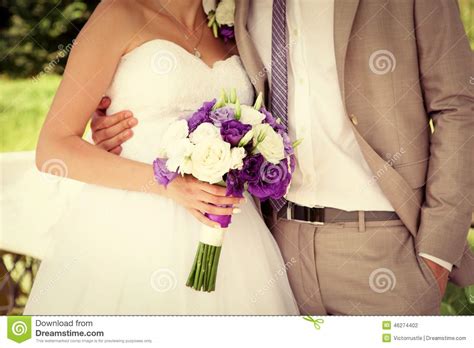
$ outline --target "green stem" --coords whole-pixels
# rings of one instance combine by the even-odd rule
[[[205,272],[203,280],[204,286],[204,291],[207,291],[207,289],[209,285],[208,279],[208,275],[210,271],[209,264],[209,260],[211,256],[212,250],[213,247],[210,245],[208,245],[208,251],[206,257],[206,261],[205,259],[206,265]]]
[[[208,287],[207,291],[209,291],[210,290],[212,270],[213,262],[215,255],[216,251],[216,247],[214,246],[211,247],[211,253],[208,262],[208,271],[209,269],[206,279],[206,281],[208,285]]]
[[[199,247],[198,250],[196,253],[195,257],[190,274],[189,275],[186,284],[187,287],[192,287],[194,283],[194,277],[197,265],[199,253]]]
[[[198,275],[197,290],[201,290],[204,273],[206,264],[205,261],[205,256],[207,251],[207,247],[209,247],[205,244],[203,244],[203,256],[201,262],[201,267],[199,273],[196,275]]]
[[[199,277],[198,276],[200,272],[201,268],[202,261],[203,245],[202,243],[199,243],[198,250],[198,257],[196,270],[194,274],[194,279],[193,288],[197,290],[198,290],[197,285],[198,287],[198,281]]]
[[[203,284],[203,291],[207,291],[207,289],[208,283],[206,282],[208,273],[209,273],[208,262],[210,256],[211,246],[207,245],[206,246],[206,252],[204,261],[204,265]]]
[[[199,243],[195,258],[186,285],[187,286],[199,291],[211,292],[215,290],[218,267],[221,251],[221,247],[212,246],[207,244]]]
[[[218,265],[221,251],[221,247],[216,247],[216,254],[214,258],[213,263],[211,274],[210,287],[210,291],[214,291],[215,289],[216,280]]]

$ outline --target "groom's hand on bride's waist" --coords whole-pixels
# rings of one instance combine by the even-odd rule
[[[92,134],[92,138],[95,144],[107,151],[118,155],[121,153],[122,149],[121,145],[133,136],[132,128],[137,125],[138,121],[133,115],[131,111],[124,110],[111,115],[106,116],[106,111],[112,102],[109,97],[103,97],[92,117],[91,126]]]

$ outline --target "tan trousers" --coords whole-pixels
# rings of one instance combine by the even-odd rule
[[[288,275],[290,283],[302,315],[435,315],[439,314],[441,294],[434,275],[422,259],[415,252],[413,238],[400,220],[376,222],[364,222],[363,215],[360,222],[332,223],[321,226],[279,219],[272,231],[285,260],[289,264]]]

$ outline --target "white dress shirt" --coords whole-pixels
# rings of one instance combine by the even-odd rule
[[[340,91],[337,73],[334,44],[334,0],[287,0],[288,51],[288,110],[289,132],[291,139],[304,139],[296,150],[297,164],[287,199],[297,204],[310,207],[319,206],[336,208],[348,211],[395,211],[378,185],[373,180],[373,175],[358,145],[349,120],[346,115]],[[271,80],[271,52],[272,0],[250,1],[248,24],[249,32]],[[429,255],[422,255],[449,269],[453,266]]]

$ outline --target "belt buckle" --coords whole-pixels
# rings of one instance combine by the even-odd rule
[[[325,224],[324,219],[325,221],[325,212],[324,207],[320,206],[316,206],[312,208],[315,209],[317,218],[318,221],[311,222],[316,225],[320,225],[320,226]]]
[[[286,218],[287,220],[292,221],[309,224],[320,226],[324,225],[324,207],[320,206],[316,206],[312,208],[307,208],[310,209],[315,209],[316,215],[316,221],[310,221],[297,219],[293,218],[293,213],[294,203],[288,202],[286,214]]]

